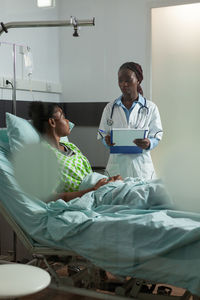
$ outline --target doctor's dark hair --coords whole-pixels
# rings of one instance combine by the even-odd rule
[[[38,101],[33,101],[35,102],[31,102],[29,106],[29,116],[31,119],[36,130],[41,134],[45,134],[46,132],[49,118],[53,118],[53,114],[54,114],[56,109],[59,108],[63,109],[56,103],[50,103]]]
[[[133,62],[127,62],[123,64],[122,64],[119,69],[119,71],[126,69],[128,69],[134,72],[139,82],[138,87],[138,92],[142,95],[143,95],[143,91],[140,84],[142,82],[143,78],[143,71],[141,65],[137,63]]]

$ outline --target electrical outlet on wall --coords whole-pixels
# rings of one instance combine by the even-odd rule
[[[11,88],[13,83],[12,84],[12,80],[11,79],[7,77],[3,77],[3,87],[6,88]]]
[[[17,79],[16,82],[16,88],[17,90],[30,91],[30,89],[34,90],[35,91],[39,91],[43,92],[60,94],[62,91],[61,85],[58,83],[49,82],[43,81],[31,81],[22,79]],[[2,77],[4,76],[0,77],[0,88],[5,89],[12,89],[13,87],[13,78],[8,76],[4,77]]]

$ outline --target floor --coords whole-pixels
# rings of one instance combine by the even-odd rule
[[[98,298],[91,297],[78,295],[60,291],[58,291],[48,288],[46,288],[46,289],[40,292],[33,295],[22,297],[17,298],[17,300],[98,300]],[[170,286],[167,286],[172,288],[172,291],[171,296],[181,296],[183,295],[185,291],[184,289]],[[105,292],[105,299],[107,299],[106,295],[108,295]],[[157,287],[159,286],[158,284]]]
[[[50,288],[46,288],[46,289],[38,293],[31,295],[22,297],[18,297],[17,300],[98,300],[97,298],[85,296],[77,295],[78,294],[66,293],[68,292],[54,290]],[[67,276],[68,274],[68,270],[66,265],[62,263],[57,262],[53,264],[54,268],[59,275],[62,276]]]
[[[29,296],[21,297],[16,300],[97,300],[97,298],[91,297],[82,296],[59,291],[59,292],[56,291],[49,288],[46,289],[36,294]],[[184,290],[180,288],[174,288],[173,291],[173,295],[174,295],[178,296],[183,294],[184,292]]]
[[[54,290],[50,288],[47,288],[42,291],[38,293],[36,293],[32,295],[22,297],[18,297],[17,300],[97,300],[98,298],[91,297],[74,294],[61,291]],[[57,263],[53,263],[54,268],[56,271],[60,276],[64,276],[68,275],[68,270],[67,265],[59,262],[55,262]],[[180,288],[172,287],[172,293],[171,295],[175,296],[179,296],[183,295],[185,290]],[[113,281],[111,280],[116,280],[115,277],[110,274],[111,273],[106,272],[107,279]],[[109,292],[105,294],[105,299],[107,299],[106,295],[107,296]],[[158,287],[158,286],[159,285],[155,286]]]
[[[18,300],[96,300],[96,298],[92,298],[78,295],[67,293],[54,291],[54,290],[48,288],[36,294],[28,296],[18,298]]]

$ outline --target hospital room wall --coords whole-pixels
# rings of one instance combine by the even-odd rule
[[[200,163],[198,150],[200,145],[198,140],[200,123],[199,115],[200,105],[199,99],[200,95],[200,60],[199,56],[200,50],[200,21],[199,17],[200,13],[200,1],[184,1],[183,5],[178,5],[180,1],[174,1],[175,6],[152,8],[152,97],[157,100],[162,119],[164,130],[164,137],[162,142],[159,147],[153,151],[153,158],[160,175],[167,178],[165,179],[171,182],[170,185],[182,186],[183,194],[182,199],[187,195],[192,199],[184,187],[189,185],[193,186],[193,194],[195,189],[198,195],[199,183],[196,181],[199,176]]]
[[[35,88],[34,95],[35,100],[50,101],[59,101],[60,97],[59,93],[49,93],[45,88],[46,83],[60,84],[59,61],[59,43],[58,28],[21,28],[17,29],[9,29],[7,34],[3,33],[0,37],[0,42],[12,43],[29,46],[31,49],[33,60],[33,65],[32,84],[30,84],[27,72],[23,66],[23,57],[20,53],[20,48],[16,47],[16,72],[17,86],[25,87],[26,90],[17,90],[17,100],[31,101],[34,97],[27,89]],[[9,22],[18,21],[54,20],[59,19],[57,6],[52,9],[48,8],[44,9],[37,7],[37,1],[33,0],[0,0],[1,16],[1,22],[5,23]],[[3,78],[12,80],[13,76],[13,69],[12,46],[3,44],[0,45],[0,85],[2,88],[0,88],[0,99],[12,100],[12,90],[4,87],[2,80]]]
[[[65,32],[62,28],[60,32],[61,56],[61,78],[63,89],[63,101],[89,102],[101,102],[110,101],[118,96],[120,92],[117,82],[117,72],[120,65],[126,61],[138,61],[142,66],[146,75],[146,26],[147,22],[146,13],[146,4],[147,0],[100,0],[75,0],[60,0],[60,19],[64,18],[67,12],[80,18],[85,19],[95,16],[95,27],[86,27],[81,29],[79,38],[72,37],[71,32]],[[143,87],[146,93],[146,80],[144,80]]]

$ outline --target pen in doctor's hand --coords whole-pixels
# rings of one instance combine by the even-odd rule
[[[98,131],[102,133],[108,134],[107,133],[107,132],[103,130],[99,129]]]
[[[111,147],[109,146],[114,146],[115,144],[116,143],[111,143],[111,138],[109,134],[103,130],[99,129],[98,131],[102,138],[103,139],[104,139],[107,145],[107,146]],[[107,134],[105,137],[101,134],[103,133]]]
[[[103,130],[99,129],[98,130],[98,131],[101,137],[103,138],[105,137],[101,134],[103,133],[107,134],[108,133]]]

